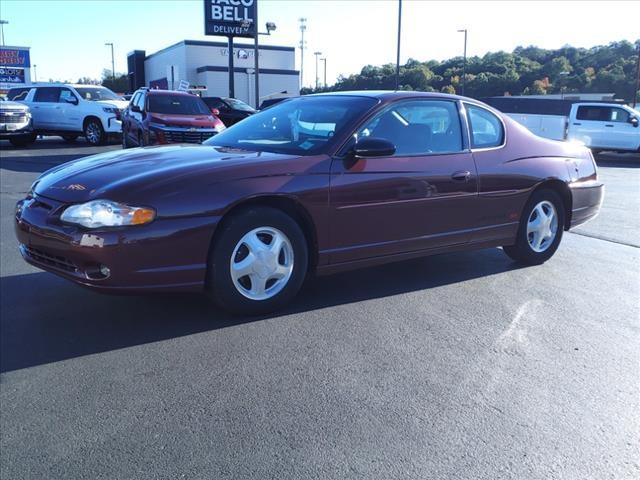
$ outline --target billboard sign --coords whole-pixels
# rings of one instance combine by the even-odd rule
[[[0,67],[12,67],[29,68],[30,66],[29,48],[11,47],[0,47]]]
[[[22,68],[16,68],[10,67],[8,68],[0,66],[0,83],[15,84],[25,84],[25,70]]]
[[[204,0],[205,16],[205,35],[215,35],[231,37],[245,37],[254,38],[257,30],[256,26],[257,0]]]

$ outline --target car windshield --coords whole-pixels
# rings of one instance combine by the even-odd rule
[[[195,115],[211,115],[211,112],[204,102],[198,97],[191,95],[149,94],[148,111],[153,113],[168,114]]]
[[[94,88],[90,88],[76,87],[75,89],[81,97],[82,99],[91,101],[114,100],[123,100],[112,91],[106,88],[102,87]]]
[[[238,110],[249,112],[253,112],[256,110],[252,108],[252,107],[241,101],[237,99],[233,98],[225,98],[224,101],[229,107],[233,109]]]
[[[377,100],[373,98],[352,96],[310,96],[301,97],[280,103],[264,111],[260,111],[203,143],[207,145],[249,150],[291,154],[296,155],[312,155],[318,153],[331,143],[333,137],[352,127],[352,121],[377,104]]]

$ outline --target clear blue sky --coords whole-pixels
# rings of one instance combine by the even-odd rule
[[[0,18],[10,22],[5,28],[6,45],[30,46],[32,62],[38,65],[38,79],[73,80],[85,76],[99,78],[103,68],[110,68],[110,51],[104,42],[114,42],[117,71],[126,71],[126,53],[134,49],[144,49],[148,54],[184,39],[222,39],[203,36],[203,1],[196,0],[0,0]],[[640,35],[640,2],[591,1],[581,2],[474,2],[403,0],[402,62],[411,57],[419,60],[451,58],[462,53],[462,35],[455,31],[466,27],[469,31],[468,55],[482,55],[488,51],[511,50],[517,46],[532,44],[546,48],[556,48],[566,44],[585,47],[621,40],[635,41]],[[397,0],[260,0],[260,23],[274,21],[278,30],[269,38],[261,37],[266,44],[299,46],[298,17],[308,18],[305,85],[313,84],[315,76],[313,51],[321,51],[328,57],[328,79],[330,83],[340,74],[346,75],[357,72],[365,65],[395,62],[397,7]],[[300,56],[297,50],[296,62],[299,69]]]

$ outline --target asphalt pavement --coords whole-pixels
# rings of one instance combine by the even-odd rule
[[[597,160],[607,188],[601,216],[565,236],[557,254],[543,266],[520,268],[498,249],[443,255],[310,280],[290,309],[267,317],[246,319],[228,316],[197,295],[114,297],[93,293],[27,265],[20,257],[12,226],[13,206],[40,172],[67,160],[120,146],[94,147],[48,139],[29,149],[14,149],[2,142],[0,150],[0,478],[7,479],[561,479],[640,479],[640,157],[604,153]]]

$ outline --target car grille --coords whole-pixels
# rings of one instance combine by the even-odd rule
[[[18,114],[9,114],[5,112],[0,112],[0,123],[25,123],[28,121],[26,113],[22,112]]]
[[[70,260],[64,257],[50,254],[41,250],[26,245],[22,245],[22,251],[34,261],[41,264],[59,269],[67,272],[74,273],[78,272],[77,266]]]
[[[213,136],[217,132],[208,130],[202,131],[195,130],[190,131],[163,130],[165,138],[168,143],[201,143],[206,140]]]

